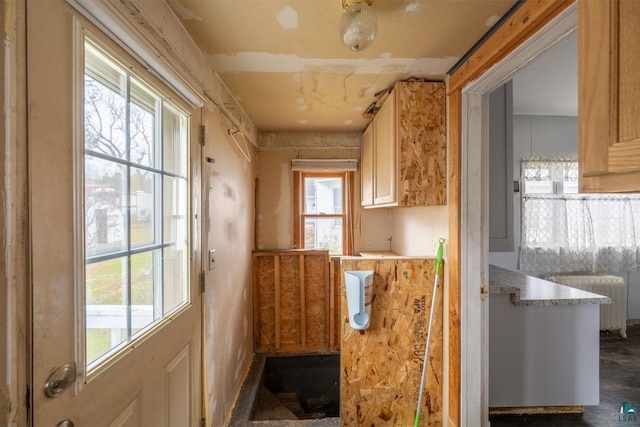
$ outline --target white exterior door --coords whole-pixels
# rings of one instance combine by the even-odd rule
[[[197,211],[199,204],[199,145],[189,139],[199,125],[199,115],[102,33],[86,21],[64,0],[33,1],[27,3],[28,121],[32,298],[32,414],[34,426],[96,427],[101,426],[195,426],[200,424],[201,403],[200,356],[201,303],[197,281],[200,262]],[[50,378],[54,369],[68,365],[69,385],[65,387],[64,376]],[[45,385],[49,379],[50,386],[47,395]]]

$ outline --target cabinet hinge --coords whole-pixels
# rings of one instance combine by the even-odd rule
[[[205,273],[203,270],[200,274],[200,281],[201,293],[205,293],[206,292],[205,281]]]
[[[201,125],[200,128],[200,145],[204,147],[205,143],[206,129],[204,125]]]

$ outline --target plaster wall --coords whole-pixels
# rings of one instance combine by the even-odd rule
[[[291,160],[296,158],[319,159],[339,159],[360,158],[360,134],[274,133],[276,134],[263,134],[258,155],[258,176],[259,180],[258,201],[258,216],[257,249],[293,249],[293,174],[291,170]],[[355,172],[354,188],[354,248],[356,252],[367,250],[390,250],[390,214],[388,209],[362,209],[360,205],[360,179],[359,172]]]
[[[202,168],[203,188],[203,268],[205,272],[204,315],[204,371],[207,387],[206,399],[210,425],[222,425],[233,404],[253,355],[253,340],[251,252],[253,247],[254,227],[254,185],[256,174],[256,158],[253,146],[243,153],[227,131],[229,123],[216,108],[206,107],[203,113],[203,123],[206,128],[206,137],[203,152],[204,159]],[[209,269],[207,253],[211,248],[215,250],[215,269]],[[206,157],[214,159],[214,163],[207,162]],[[250,162],[244,155],[249,154]]]
[[[437,206],[402,208],[396,208],[390,209],[391,213],[391,251],[406,256],[435,256],[437,253],[438,242],[440,238],[447,239],[449,226],[448,207],[446,206]]]

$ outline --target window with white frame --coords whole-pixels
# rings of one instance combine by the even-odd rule
[[[331,255],[347,255],[352,253],[352,229],[351,220],[352,214],[353,172],[294,172],[294,179],[296,190],[294,197],[294,235],[295,247],[303,249],[327,249]]]
[[[576,161],[560,159],[524,159],[521,164],[522,196],[522,226],[520,252],[520,269],[527,271],[556,272],[578,272],[582,271],[603,272],[640,271],[640,196],[620,194],[578,194],[578,165]]]
[[[84,45],[84,89],[83,93],[84,155],[84,241],[85,346],[86,366],[93,368],[189,301],[189,226],[188,115],[176,105],[87,38]]]

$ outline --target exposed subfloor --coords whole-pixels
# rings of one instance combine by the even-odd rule
[[[592,427],[625,426],[640,426],[640,422],[624,422],[619,419],[622,402],[632,402],[640,409],[640,322],[636,321],[629,324],[627,328],[628,339],[624,339],[614,332],[601,332],[600,339],[600,406],[585,406],[583,414],[541,415],[503,415],[490,417],[491,427],[516,427],[522,426],[545,427]],[[291,427],[295,426],[318,427],[340,426],[340,418],[328,418],[315,420],[275,421],[247,421],[248,414],[244,414],[244,419],[236,424],[232,421],[231,426]],[[245,409],[250,406],[245,400]],[[256,377],[262,374],[255,372]]]
[[[549,426],[568,427],[577,427],[640,426],[640,415],[637,421],[626,422],[621,418],[620,409],[624,402],[630,402],[640,409],[640,323],[636,321],[628,323],[627,330],[628,339],[621,338],[616,332],[600,332],[600,406],[585,406],[583,414],[541,415],[508,415],[490,416],[491,427],[507,427],[526,426],[545,427]]]

